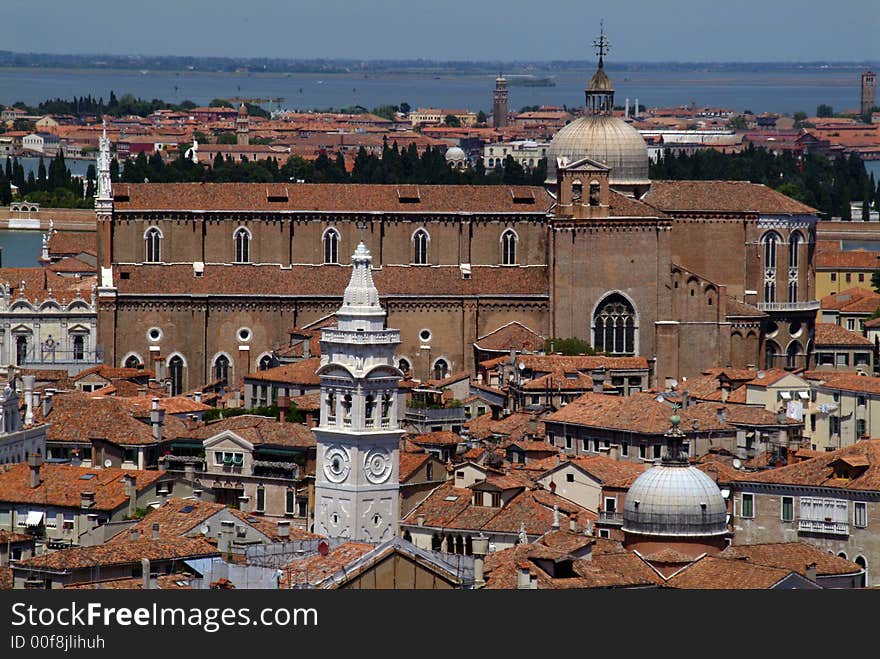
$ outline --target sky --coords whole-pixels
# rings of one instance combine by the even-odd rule
[[[876,0],[713,0],[546,0],[479,0],[475,2],[404,0],[87,0],[0,0],[3,26],[0,50],[27,52],[221,56],[240,57],[475,60],[581,60],[595,57],[591,46],[602,18],[612,47],[608,60],[636,61],[880,61],[880,2]]]

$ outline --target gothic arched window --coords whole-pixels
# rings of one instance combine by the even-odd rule
[[[161,262],[161,250],[162,232],[156,227],[150,227],[145,234],[145,261],[153,263],[157,262]]]
[[[272,367],[272,359],[270,355],[264,355],[259,361],[259,370],[266,370]]]
[[[219,382],[220,384],[224,385],[228,384],[228,380],[230,361],[226,355],[220,355],[214,360],[213,371],[214,380]]]
[[[501,235],[502,259],[502,265],[515,265],[517,262],[517,235],[513,230],[508,229]]]
[[[433,371],[434,379],[439,380],[443,380],[448,376],[449,368],[448,363],[443,359],[439,359],[434,362]]]
[[[139,358],[135,355],[131,355],[126,358],[124,363],[124,367],[127,368],[137,369],[142,368],[142,364]]]
[[[323,236],[323,242],[324,264],[337,264],[338,262],[339,233],[334,229],[328,229]]]
[[[780,348],[774,341],[768,341],[765,345],[765,368],[769,369],[774,367],[777,357],[780,353]]]
[[[791,234],[789,242],[789,265],[788,288],[788,302],[798,302],[799,257],[799,246],[802,241],[801,233],[795,232]]]
[[[235,263],[246,263],[250,262],[249,247],[251,236],[250,232],[245,227],[240,227],[235,232],[234,237],[235,259]]]
[[[638,330],[635,310],[631,303],[622,295],[618,293],[613,293],[602,300],[596,309],[593,320],[593,346],[596,350],[609,354],[635,354],[636,339]]]
[[[777,248],[780,237],[774,232],[769,232],[762,237],[763,250],[764,286],[764,302],[769,302],[771,303],[776,301],[776,280]]]
[[[419,265],[424,265],[428,263],[428,249],[429,235],[425,229],[418,229],[413,235],[412,241],[413,243],[413,263]]]
[[[174,396],[180,395],[183,391],[183,381],[184,363],[182,357],[176,355],[169,360],[168,366],[169,378],[171,382],[171,395]]]
[[[787,351],[786,367],[790,369],[797,368],[799,365],[799,359],[803,353],[803,349],[799,341],[792,341],[789,345]]]

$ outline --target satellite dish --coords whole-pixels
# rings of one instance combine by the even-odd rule
[[[670,384],[670,388],[673,389],[677,388],[679,383],[678,382],[676,379],[672,379],[669,383]]]
[[[742,465],[741,459],[735,458],[732,463],[735,469],[741,469]]]
[[[202,535],[208,535],[209,531],[210,530],[208,524],[204,524],[200,527],[200,531]]]
[[[520,361],[518,365],[518,369],[521,371],[525,369],[526,366],[525,366],[524,362]]]
[[[757,373],[757,378],[759,379],[763,379],[765,376],[765,371],[761,370],[760,369]]]
[[[111,468],[112,464],[112,462],[109,458],[104,460],[104,467],[107,468]]]

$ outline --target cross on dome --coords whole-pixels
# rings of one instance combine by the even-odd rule
[[[597,49],[597,53],[599,57],[599,68],[603,67],[604,56],[610,49],[610,44],[604,34],[604,21],[600,21],[600,34],[599,38],[593,41],[593,46]]]

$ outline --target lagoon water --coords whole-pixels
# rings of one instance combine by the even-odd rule
[[[42,234],[37,231],[20,231],[0,230],[0,259],[2,259],[2,267],[35,267],[39,265],[39,259],[42,242]]]
[[[202,106],[214,98],[240,97],[284,100],[263,104],[268,109],[316,109],[360,105],[369,109],[380,105],[407,102],[413,107],[440,107],[490,111],[495,75],[455,74],[274,74],[179,72],[157,72],[39,69],[0,69],[0,105],[21,101],[33,105],[50,98],[90,95],[107,100],[112,89],[118,97],[128,92],[143,98],[179,102],[188,99]],[[818,104],[825,103],[839,110],[858,107],[860,67],[782,71],[714,71],[632,71],[616,69],[611,63],[607,69],[616,87],[616,101],[622,106],[626,97],[648,106],[668,106],[691,104],[729,107],[738,110],[814,113]],[[555,87],[510,86],[510,108],[544,104],[579,106],[584,102],[583,89],[593,70],[559,72]]]

